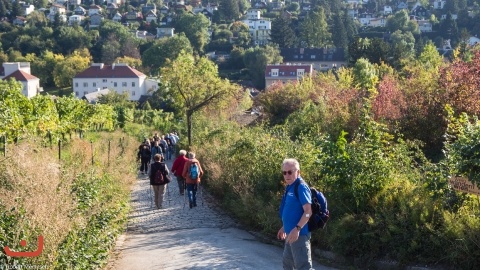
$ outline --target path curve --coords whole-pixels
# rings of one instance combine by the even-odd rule
[[[244,230],[215,205],[215,201],[205,191],[200,188],[197,194],[197,207],[190,209],[188,205],[188,199],[180,195],[175,177],[168,186],[162,210],[153,208],[148,177],[143,176],[138,178],[131,195],[132,212],[130,213],[126,232],[120,236],[106,269],[130,270],[157,269],[162,270],[187,269],[282,269],[281,258],[283,249],[279,246],[262,243],[252,234]],[[315,262],[314,269],[335,269],[320,265]],[[173,160],[168,160],[167,164],[170,169]]]

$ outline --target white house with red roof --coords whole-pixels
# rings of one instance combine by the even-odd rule
[[[0,69],[0,79],[5,80],[15,79],[17,81],[21,82],[23,86],[22,94],[29,98],[33,97],[43,90],[40,86],[40,79],[32,75],[31,76],[30,62],[5,62]]]
[[[297,81],[305,76],[311,76],[314,70],[312,64],[290,64],[283,64],[267,65],[265,72],[266,89],[270,86],[275,83],[286,83],[290,81]]]
[[[107,65],[103,63],[93,63],[90,67],[76,75],[73,79],[73,91],[78,99],[90,93],[105,89],[109,89],[121,94],[125,92],[129,93],[130,100],[134,101],[138,101],[142,95],[151,95],[151,92],[158,90],[158,81],[147,79],[146,75],[124,63],[116,63],[111,65]]]

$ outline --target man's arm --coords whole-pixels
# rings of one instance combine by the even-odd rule
[[[300,219],[297,223],[297,227],[294,227],[289,233],[287,238],[287,242],[290,244],[298,240],[301,228],[305,227],[303,226],[308,226],[307,224],[312,212],[310,203],[306,203],[302,206],[303,210],[303,213]]]

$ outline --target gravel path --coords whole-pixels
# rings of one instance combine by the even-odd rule
[[[197,194],[197,207],[190,209],[188,205],[188,198],[180,196],[177,183],[174,177],[172,182],[168,186],[162,209],[156,210],[152,204],[149,182],[147,178],[142,176],[138,178],[132,194],[132,211],[129,217],[126,233],[120,237],[106,269],[130,270],[153,269],[282,269],[281,258],[283,249],[279,246],[266,244],[259,241],[250,233],[240,229],[235,222],[221,211],[215,204],[212,198],[200,188]],[[314,263],[315,269],[334,269]],[[167,166],[171,168],[171,161],[167,161]]]

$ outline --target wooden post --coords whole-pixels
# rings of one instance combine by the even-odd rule
[[[108,162],[107,164],[109,167],[110,163],[110,154],[111,140],[109,140],[108,143]]]
[[[52,136],[50,131],[48,131],[48,135],[50,146],[51,150],[52,148]]]
[[[4,135],[3,138],[4,147],[3,149],[4,151],[3,150],[4,154],[4,157],[6,157],[7,149],[7,135]]]
[[[60,161],[61,159],[61,141],[59,138],[58,143],[58,157]]]
[[[91,146],[92,158],[91,156],[92,167],[94,164],[94,158],[93,145],[93,141],[91,141]]]

